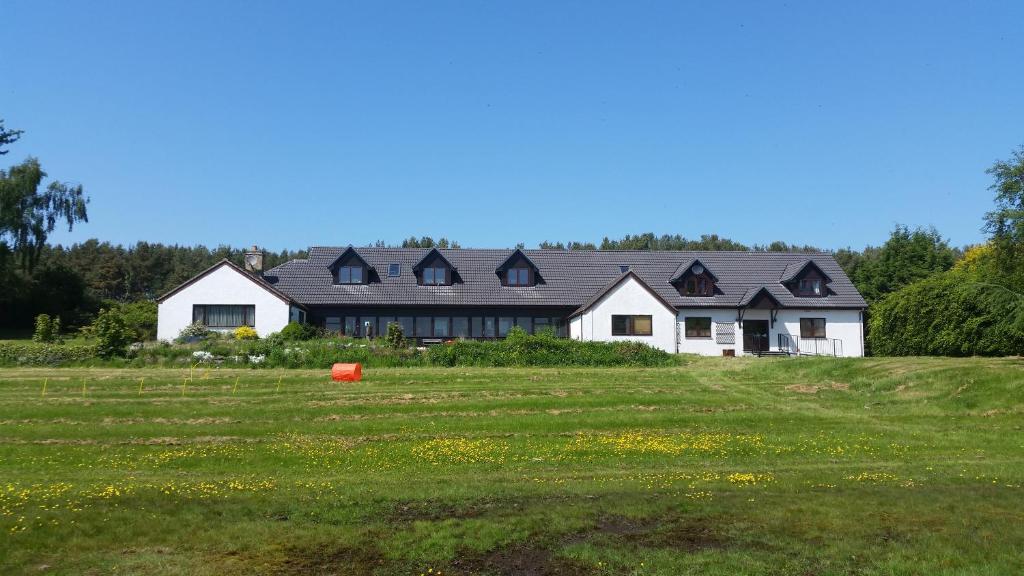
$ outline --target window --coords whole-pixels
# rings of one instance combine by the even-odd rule
[[[432,334],[436,337],[449,337],[449,317],[435,317],[433,320],[434,333]]]
[[[700,275],[702,276],[692,276],[688,277],[684,285],[684,295],[689,296],[708,296],[713,295],[714,287],[712,282],[706,276]]]
[[[404,337],[412,337],[414,333],[414,321],[413,317],[397,317],[397,323],[401,326]]]
[[[652,315],[612,315],[612,335],[647,336],[652,335]]]
[[[431,327],[432,321],[430,317],[416,317],[415,322],[415,337],[427,337],[431,336]]]
[[[507,271],[507,285],[512,286],[529,286],[529,268],[512,268]]]
[[[242,326],[255,326],[255,305],[193,305],[193,322],[199,323],[209,327],[224,328],[236,328]]]
[[[466,338],[470,336],[469,331],[469,319],[465,317],[454,317],[452,320],[452,336],[458,338]]]
[[[422,283],[425,285],[443,285],[447,284],[446,277],[446,268],[442,267],[429,267],[422,270]]]
[[[337,281],[340,284],[363,284],[363,268],[360,266],[343,266],[338,268]]]
[[[401,267],[399,263],[390,263],[388,267],[388,277],[396,277],[400,276]]]
[[[359,335],[358,324],[357,317],[347,316],[344,321],[344,334],[350,336],[355,336]]]
[[[533,334],[532,325],[532,317],[516,317],[516,326],[517,326],[529,334]]]
[[[801,338],[826,338],[826,318],[800,318],[800,333]]]
[[[818,278],[804,278],[799,281],[798,286],[798,294],[802,296],[822,296],[822,280]]]
[[[507,336],[514,323],[514,319],[511,317],[500,317],[498,320],[498,336],[503,337]]]
[[[544,317],[538,317],[533,319],[534,334],[540,333],[551,330],[550,318]]]
[[[385,336],[388,330],[388,326],[393,323],[397,323],[395,317],[379,317],[379,336]]]
[[[628,265],[619,265],[620,273],[625,273],[629,271],[630,270],[630,266]]]
[[[378,336],[377,327],[377,318],[373,317],[361,317],[360,322],[362,334],[364,337],[371,338]]]
[[[492,338],[496,336],[496,332],[495,317],[483,317],[483,337],[488,338]]]
[[[325,320],[325,328],[328,332],[335,333],[339,333],[341,330],[341,318],[337,317],[326,317]]]
[[[685,317],[685,334],[686,338],[712,338],[711,324],[712,320],[710,317]]]
[[[473,317],[471,320],[471,336],[474,338],[479,338],[483,336],[483,319],[479,317]]]

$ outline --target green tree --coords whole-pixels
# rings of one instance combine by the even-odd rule
[[[911,230],[907,226],[897,225],[884,245],[879,248],[867,247],[860,259],[844,255],[848,268],[843,266],[858,289],[869,303],[879,300],[882,296],[936,273],[950,270],[960,253],[950,246],[934,228],[918,228]]]
[[[0,155],[5,155],[8,151],[3,149],[4,147],[13,143],[19,139],[23,131],[19,130],[9,130],[5,128],[3,119],[0,119]]]
[[[91,327],[91,331],[98,340],[98,354],[102,357],[123,357],[127,355],[128,346],[135,340],[135,333],[127,324],[124,318],[118,311],[111,309],[101,310]]]
[[[997,161],[985,172],[995,179],[989,189],[994,190],[996,207],[985,216],[985,229],[990,233],[995,251],[995,262],[999,272],[1014,281],[1020,281],[1024,276],[1024,145],[1011,154],[1010,159]]]

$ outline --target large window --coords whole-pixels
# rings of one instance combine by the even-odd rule
[[[516,317],[516,326],[517,326],[529,334],[533,333],[532,321],[532,317]]]
[[[469,329],[469,318],[465,317],[454,317],[452,320],[452,336],[458,338],[467,338],[470,336]]]
[[[685,317],[685,334],[686,338],[711,338],[712,334],[711,327],[711,317]]]
[[[422,283],[425,285],[443,285],[447,284],[446,277],[446,267],[429,267],[422,270]]]
[[[449,337],[450,317],[433,317],[433,324],[434,330],[433,337]]]
[[[648,336],[652,335],[652,315],[612,315],[612,335],[644,336]]]
[[[500,317],[498,320],[498,337],[506,337],[508,333],[514,324],[514,319],[511,317]]]
[[[800,326],[801,338],[826,338],[826,318],[800,318]]]
[[[339,267],[337,276],[339,284],[363,284],[363,268],[360,266],[344,266]]]
[[[823,296],[822,280],[818,278],[805,278],[798,281],[798,294],[801,296]]]
[[[431,327],[432,319],[429,317],[416,317],[415,322],[415,337],[431,337]]]
[[[689,296],[712,296],[714,290],[712,282],[707,277],[703,276],[692,276],[688,277],[684,285],[684,295]]]
[[[255,326],[255,305],[193,305],[193,322],[202,324],[209,327],[222,328],[234,328],[242,326]]]
[[[338,333],[341,331],[342,319],[339,317],[326,317],[324,326],[327,331],[333,333]]]
[[[496,333],[496,326],[494,317],[483,317],[483,337],[487,338],[491,338],[495,337]]]
[[[403,335],[406,337],[412,337],[414,333],[414,321],[413,317],[398,317],[397,320],[398,324],[402,327]]]
[[[358,318],[353,316],[346,316],[344,323],[344,334],[350,336],[355,336],[359,335],[358,326]]]
[[[510,286],[529,286],[529,268],[512,268],[507,271],[507,284]]]

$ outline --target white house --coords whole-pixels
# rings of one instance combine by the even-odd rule
[[[257,274],[243,269],[227,260],[222,260],[198,275],[158,298],[158,320],[157,339],[162,340],[174,340],[185,327],[194,322],[202,323],[214,331],[230,331],[242,325],[252,326],[261,337],[280,330],[291,321],[305,321],[305,310],[290,298],[265,281]]]
[[[310,247],[308,258],[293,260],[263,272],[261,253],[254,248],[246,257],[246,270],[224,260],[160,298],[158,337],[171,340],[189,323],[199,322],[221,331],[252,324],[261,336],[278,331],[290,321],[308,321],[331,331],[355,337],[383,335],[389,324],[398,324],[406,335],[425,345],[455,338],[502,339],[514,326],[533,333],[548,329],[561,336],[598,341],[633,340],[671,352],[717,355],[769,354],[863,356],[863,316],[865,301],[830,254],[723,251],[626,251],[356,248]]]

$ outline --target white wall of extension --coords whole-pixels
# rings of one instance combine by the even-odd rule
[[[192,322],[193,304],[218,304],[255,305],[255,329],[261,337],[280,330],[288,323],[291,310],[290,305],[237,270],[226,264],[223,265],[162,301],[158,307],[158,316],[157,339],[162,340],[172,340],[178,336],[181,330]]]
[[[743,331],[738,322],[736,309],[712,309],[706,308],[682,309],[675,313],[671,312],[656,298],[635,280],[630,278],[607,294],[587,311],[571,319],[569,325],[570,337],[580,340],[610,341],[627,340],[641,341],[666,351],[713,356],[722,356],[724,350],[733,349],[736,355],[743,355]],[[770,310],[747,309],[743,318],[751,320],[769,320],[769,345],[771,350],[778,350],[778,334],[789,334],[795,344],[800,336],[800,318],[824,318],[826,323],[826,338],[841,340],[839,355],[846,357],[859,357],[864,355],[861,310],[845,310],[783,309],[778,311],[774,325],[770,323]],[[650,336],[612,336],[611,331],[611,317],[618,314],[629,315],[652,315],[654,333]],[[711,337],[686,337],[686,318],[710,318],[712,330]],[[814,353],[813,341],[800,340],[804,353]]]
[[[670,310],[643,286],[633,278],[629,277],[605,295],[585,312],[571,319],[569,324],[570,336],[575,339],[605,341],[639,341],[670,352],[675,352],[675,312]],[[652,334],[648,336],[613,336],[611,328],[611,315],[652,315]]]
[[[678,312],[679,332],[679,352],[706,355],[722,355],[724,349],[733,349],[737,355],[743,355],[743,332],[737,321],[737,311],[733,309],[683,309]],[[826,322],[826,338],[841,340],[841,355],[845,357],[860,357],[864,355],[861,315],[860,310],[817,310],[783,309],[778,311],[774,327],[769,323],[769,338],[770,350],[778,350],[778,334],[784,334],[798,338],[800,334],[800,318],[824,318]],[[687,317],[712,317],[712,334],[710,338],[686,338],[685,321]],[[750,309],[744,312],[744,320],[770,320],[770,310]],[[734,343],[721,342],[720,331],[730,329],[723,325],[731,325]],[[803,340],[804,353],[814,353],[811,343]]]

